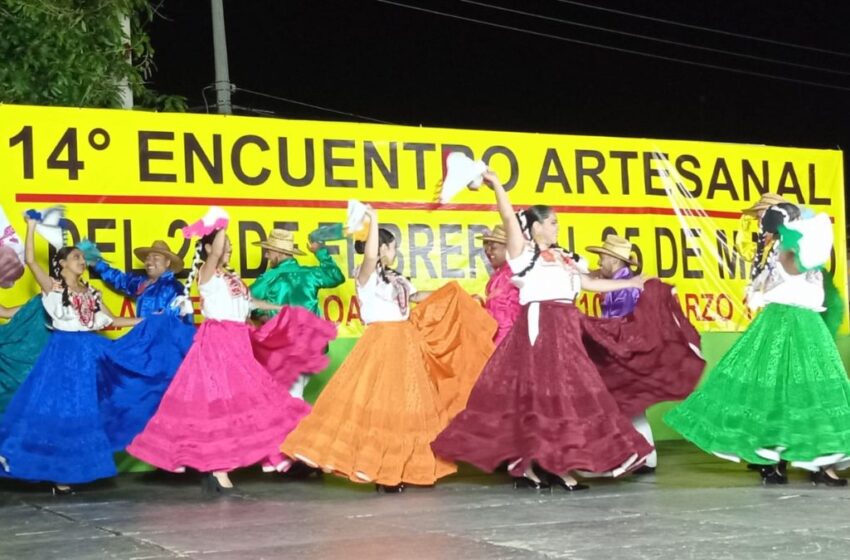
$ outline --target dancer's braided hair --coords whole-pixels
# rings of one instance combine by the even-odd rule
[[[765,255],[765,251],[773,251],[777,245],[777,238],[780,225],[800,219],[801,213],[799,207],[790,203],[780,203],[767,209],[759,222],[759,234],[756,251],[751,272],[751,279],[755,279],[765,268],[772,269],[775,264],[769,255]],[[773,244],[768,244],[767,234],[772,234],[774,238]]]
[[[51,261],[50,276],[60,282],[62,289],[62,303],[63,307],[67,307],[71,306],[69,287],[67,282],[61,273],[62,269],[61,261],[67,259],[72,252],[79,249],[73,246],[67,246],[58,250],[54,255]],[[101,296],[100,292],[92,287],[81,278],[80,281],[83,285],[91,294],[94,298],[96,305],[95,312],[101,311]]]
[[[187,278],[184,284],[184,295],[187,299],[190,293],[191,287],[198,273],[201,266],[207,259],[209,255],[206,250],[206,245],[212,245],[218,230],[215,230],[200,238],[196,241],[193,259]],[[234,272],[229,266],[223,267],[229,272]]]
[[[402,276],[400,272],[392,268],[385,266],[379,258],[376,267],[378,273],[383,282],[390,283],[392,276]],[[388,245],[396,241],[394,234],[389,230],[385,228],[378,228],[378,245],[379,249],[383,245]],[[365,254],[365,248],[366,242],[358,240],[354,245],[355,252],[361,255]]]
[[[540,248],[536,241],[533,240],[532,231],[532,227],[534,223],[539,223],[548,218],[553,212],[551,207],[544,205],[535,205],[517,213],[517,218],[520,224],[521,231],[525,237],[533,242],[534,246],[534,250],[532,258],[528,266],[524,269],[516,274],[517,277],[523,277],[533,268],[540,255]],[[557,245],[552,245],[553,248],[557,248]]]

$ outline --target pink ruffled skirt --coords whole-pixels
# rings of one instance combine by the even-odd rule
[[[179,472],[188,467],[204,472],[226,471],[262,462],[278,465],[284,461],[278,446],[310,410],[308,403],[289,395],[288,389],[300,374],[320,372],[329,363],[323,349],[336,335],[336,326],[301,308],[285,307],[275,318],[258,329],[238,322],[207,320],[199,328],[192,345],[155,413],[143,431],[132,442],[126,451],[139,459],[165,470]]]

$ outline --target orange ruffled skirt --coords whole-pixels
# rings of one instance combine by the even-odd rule
[[[284,454],[361,483],[430,485],[440,478],[456,471],[455,464],[436,458],[429,445],[464,407],[471,390],[494,349],[492,341],[497,325],[483,308],[454,282],[441,288],[416,307],[407,321],[371,324],[325,388],[310,413],[287,437],[281,448]]]

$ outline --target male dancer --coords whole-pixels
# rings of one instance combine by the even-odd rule
[[[345,281],[345,276],[322,244],[311,243],[309,247],[319,261],[319,266],[302,266],[295,257],[306,255],[295,246],[292,232],[280,229],[272,229],[267,240],[253,243],[264,249],[263,256],[268,260],[268,268],[250,287],[251,297],[279,305],[300,306],[319,316],[318,290],[337,287]],[[309,376],[303,374],[290,389],[291,396],[302,398]],[[278,312],[255,310],[254,317],[261,322],[267,321]]]
[[[483,306],[498,323],[498,328],[494,338],[494,342],[497,346],[510,331],[520,312],[519,297],[519,290],[511,281],[513,273],[507,263],[506,256],[506,246],[507,238],[504,229],[501,225],[496,225],[493,229],[476,238],[484,240],[484,251],[492,267],[493,271],[485,290],[486,300]]]
[[[149,247],[141,247],[134,250],[134,255],[144,263],[145,274],[127,273],[111,267],[98,256],[86,255],[89,264],[111,288],[136,300],[136,316],[144,318],[156,313],[166,313],[178,316],[181,310],[172,304],[177,297],[183,295],[184,287],[174,276],[184,269],[183,261],[177,254],[173,253],[164,241],[158,240]],[[193,315],[185,314],[182,319],[186,324],[193,325]]]
[[[599,255],[599,267],[598,274],[602,277],[608,279],[626,279],[631,278],[635,275],[631,268],[639,264],[632,256],[632,243],[625,239],[615,235],[607,235],[602,246],[595,246],[587,247],[587,251]],[[601,304],[603,318],[623,317],[633,312],[641,293],[639,289],[629,288],[606,293]],[[632,422],[635,428],[654,447],[654,440],[650,424],[644,412],[632,418]],[[646,474],[653,473],[657,466],[657,453],[654,449],[646,460],[644,465],[634,471],[634,474]]]

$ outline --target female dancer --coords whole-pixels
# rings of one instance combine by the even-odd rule
[[[489,171],[484,177],[493,187],[507,237],[508,262],[520,291],[521,313],[513,328],[495,351],[471,393],[467,407],[432,443],[433,452],[443,459],[469,462],[486,471],[492,471],[506,460],[519,485],[540,489],[549,486],[534,470],[536,465],[553,475],[552,482],[570,491],[585,489],[570,473],[575,470],[621,474],[639,465],[652,449],[621,412],[582,343],[582,315],[572,304],[581,289],[604,292],[630,287],[643,288],[644,279],[610,280],[592,278],[582,271],[574,255],[557,247],[558,224],[554,210],[545,206],[532,206],[517,216],[497,176]]]
[[[456,471],[455,465],[434,456],[428,444],[464,405],[470,389],[493,349],[492,340],[497,325],[482,308],[454,282],[435,292],[417,292],[408,279],[391,268],[396,256],[396,241],[391,232],[379,227],[376,212],[369,208],[370,230],[365,243],[359,240],[355,246],[363,261],[356,274],[356,286],[366,331],[321,394],[312,411],[286,439],[281,448],[286,455],[360,483],[374,482],[378,491],[401,492],[406,484],[431,485],[439,478]],[[411,312],[410,302],[423,302]]]
[[[126,450],[135,457],[168,471],[182,472],[189,467],[208,474],[202,481],[205,492],[220,494],[233,488],[228,471],[266,461],[283,471],[290,465],[280,454],[278,445],[309,410],[309,404],[290,396],[288,389],[301,373],[321,371],[328,363],[323,349],[336,336],[336,326],[301,308],[276,306],[251,298],[247,288],[239,276],[228,268],[232,244],[223,228],[206,233],[196,244],[195,261],[186,286],[187,293],[196,274],[204,319],[190,349],[152,419]],[[260,329],[249,327],[247,320],[252,308],[281,311]]]
[[[767,240],[760,252],[766,257],[755,264],[760,267],[748,291],[748,304],[753,308],[763,308],[735,345],[727,352],[697,391],[665,416],[665,421],[685,437],[706,451],[727,459],[761,465],[764,484],[786,484],[784,462],[810,471],[811,483],[845,487],[848,481],[837,477],[836,470],[850,465],[850,383],[827,324],[821,316],[825,299],[822,266],[828,261],[832,242],[832,226],[826,214],[801,219],[799,208],[786,202],[768,208],[762,219]]]
[[[114,450],[106,431],[99,404],[100,360],[110,340],[95,333],[110,325],[121,327],[135,325],[140,319],[115,317],[101,302],[100,293],[89,286],[82,278],[86,265],[83,254],[75,247],[63,247],[53,258],[50,276],[35,260],[34,249],[35,220],[28,219],[25,260],[42,290],[42,303],[52,321],[53,333],[26,379],[9,404],[0,427],[0,475],[23,480],[54,482],[54,493],[70,493],[69,484],[81,483],[115,475],[116,471],[112,455]]]

